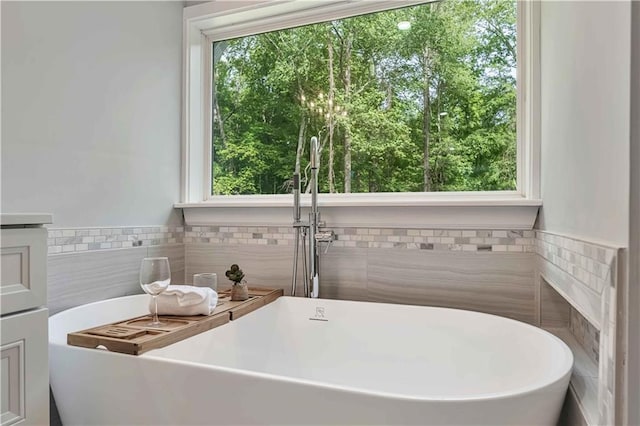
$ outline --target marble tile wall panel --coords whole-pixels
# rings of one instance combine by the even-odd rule
[[[548,283],[566,300],[593,324],[599,329],[602,321],[602,308],[601,297],[598,293],[584,285],[574,277],[564,271],[540,256],[536,256],[536,269],[541,278]]]
[[[431,252],[390,249],[367,249],[331,247],[327,253],[321,254],[321,297],[352,300],[454,307],[502,315],[531,323],[534,319],[533,253],[471,253]],[[186,243],[186,271],[188,283],[195,272],[216,272],[219,276],[218,284],[222,288],[225,284],[224,273],[231,263],[239,263],[245,272],[249,284],[283,288],[289,295],[292,272],[293,246],[279,246],[196,243]],[[302,265],[299,270],[299,283],[302,283]],[[300,284],[296,294],[302,294]]]
[[[224,249],[220,246],[217,250],[215,246],[200,244],[185,244],[185,257],[186,261],[185,268],[185,281],[188,285],[193,283],[193,275],[197,273],[216,273],[218,277],[218,290],[227,287],[226,279],[224,274],[229,265],[226,265],[226,262],[219,259],[224,253]],[[244,271],[245,268],[237,258],[235,262],[241,265]]]
[[[556,328],[560,327],[565,328],[569,328],[571,317],[571,306],[556,290],[543,280],[540,284],[540,326],[544,328]]]
[[[133,294],[143,293],[139,283],[139,269],[141,261],[144,257],[169,256],[172,272],[172,281],[179,283],[184,283],[184,244],[175,244],[170,246],[141,247],[122,249],[80,252],[58,255],[48,256],[47,274],[48,278],[48,306],[51,314],[76,306],[110,298]]]
[[[169,259],[171,271],[171,284],[185,284],[185,249],[184,244],[169,244],[171,245],[152,246],[147,248],[147,257],[168,257]]]
[[[76,253],[64,255],[49,256],[47,268],[48,282],[48,307],[51,314],[76,306],[110,298],[143,292],[138,283],[139,277],[139,268],[142,259],[147,256],[147,247],[132,248],[97,252]]]
[[[368,269],[368,291],[370,300],[375,301],[459,308],[495,314],[531,323],[535,320],[534,311],[533,254],[523,253],[499,254],[479,253],[447,253],[387,250],[369,250]]]
[[[288,296],[291,291],[291,286],[293,255],[293,247],[285,246],[255,246],[231,244],[186,244],[186,282],[191,284],[194,273],[212,272],[218,274],[218,289],[230,288],[231,282],[225,277],[225,273],[233,263],[238,264],[245,274],[245,279],[250,286],[257,286],[277,288],[282,288]],[[298,276],[302,277],[301,265]]]
[[[327,253],[322,253],[320,257],[320,275],[322,278],[322,283],[320,287],[320,297],[333,299],[365,301],[369,300],[367,288],[367,250],[352,248],[331,247]]]

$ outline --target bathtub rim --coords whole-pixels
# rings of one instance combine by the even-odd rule
[[[197,362],[154,355],[155,349],[136,356],[100,349],[79,347],[51,339],[51,332],[49,338],[49,345],[55,345],[65,347],[69,350],[90,351],[99,353],[99,356],[109,356],[114,355],[128,358],[149,359],[163,363],[169,363],[210,370],[269,380],[282,381],[299,385],[309,386],[374,397],[381,397],[401,401],[445,403],[466,402],[481,402],[491,400],[498,400],[522,397],[551,388],[566,380],[568,382],[573,370],[574,358],[572,351],[561,339],[543,329],[524,322],[497,315],[462,309],[431,306],[393,304],[395,303],[352,301],[344,301],[332,299],[324,299],[336,302],[347,302],[408,307],[413,308],[425,308],[469,312],[480,315],[486,315],[514,322],[521,326],[526,326],[531,330],[552,340],[557,344],[561,345],[564,358],[561,362],[569,364],[569,368],[564,373],[532,385],[516,388],[510,391],[487,393],[470,396],[451,397],[417,396],[381,391],[374,391],[363,388],[340,385],[331,383],[257,371]],[[128,299],[150,297],[146,294],[136,294],[107,299],[73,307],[55,314],[49,317],[49,330],[51,331],[51,320],[61,314],[99,304],[120,299]],[[278,299],[301,299],[298,297],[282,296]],[[232,321],[222,326],[232,326],[234,322],[241,321],[242,317],[237,320]],[[199,334],[210,332],[216,329],[211,329]],[[167,348],[172,345],[169,345],[158,350]]]

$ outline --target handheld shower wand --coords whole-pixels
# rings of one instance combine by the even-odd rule
[[[300,236],[300,186],[299,163],[296,163],[296,166],[293,177],[294,212],[293,217],[294,232],[295,236],[293,272],[291,296],[295,296],[297,279],[298,259]]]

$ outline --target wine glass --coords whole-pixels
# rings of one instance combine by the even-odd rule
[[[157,296],[167,289],[170,283],[170,267],[168,257],[155,257],[151,258],[144,258],[141,263],[139,279],[141,287],[145,292],[153,297],[155,308],[152,322],[143,325],[150,327],[160,327],[166,324],[159,322],[158,315]]]

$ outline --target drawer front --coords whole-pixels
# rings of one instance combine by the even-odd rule
[[[23,425],[42,425],[49,424],[48,375],[48,344],[47,340],[48,320],[48,311],[45,307],[41,309],[2,317],[0,323],[2,330],[2,343],[0,347],[0,396],[1,402],[0,425],[7,426],[16,424]]]
[[[1,255],[1,273],[0,288],[1,310],[2,315],[46,305],[46,282],[47,230],[43,228],[17,228],[15,229],[2,229],[0,237],[2,242]]]

